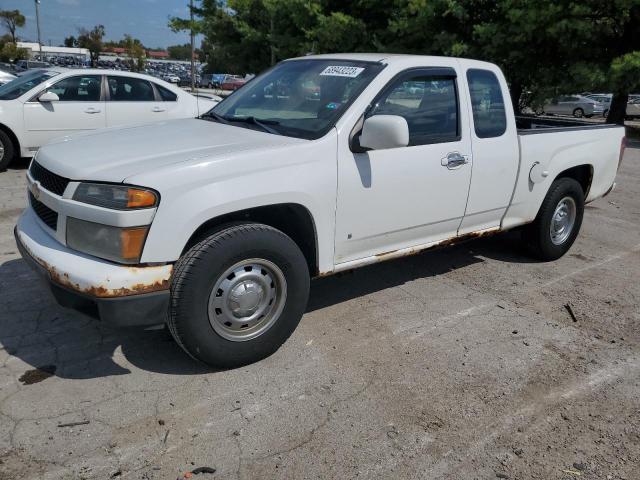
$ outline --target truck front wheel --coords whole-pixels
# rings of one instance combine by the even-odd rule
[[[568,251],[574,242],[580,230],[584,211],[584,193],[580,184],[572,178],[560,178],[553,182],[541,206],[535,221],[523,230],[523,237],[533,254],[538,258],[544,261],[548,261],[558,259]]]
[[[215,368],[232,368],[255,362],[274,353],[294,331],[305,310],[309,294],[310,278],[306,259],[294,241],[282,232],[264,224],[248,223],[223,228],[195,245],[184,254],[176,264],[172,278],[168,326],[176,342],[192,357]]]

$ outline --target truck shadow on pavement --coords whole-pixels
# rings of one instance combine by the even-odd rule
[[[68,379],[84,379],[129,374],[131,366],[150,372],[177,375],[195,375],[212,373],[211,369],[192,360],[174,342],[167,330],[115,329],[102,325],[98,321],[76,312],[59,307],[45,285],[21,258],[0,264],[0,355],[5,350],[5,367],[18,371],[25,370],[24,364],[45,373]],[[518,236],[512,232],[488,238],[479,239],[449,248],[424,252],[420,254],[366,267],[358,270],[316,280],[312,284],[307,312],[311,312],[365,295],[395,287],[419,278],[432,277],[483,262],[485,257],[512,263],[527,263],[531,261],[523,255]]]

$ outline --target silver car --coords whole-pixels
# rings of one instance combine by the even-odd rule
[[[595,115],[602,115],[605,107],[602,103],[587,97],[580,95],[569,95],[558,97],[544,105],[544,113],[560,115],[572,115],[577,118],[585,117],[589,118]]]
[[[626,111],[626,116],[632,119],[635,118],[640,117],[640,96],[634,95],[629,95]],[[586,97],[602,103],[604,107],[603,116],[607,116],[612,101],[613,95],[611,94],[593,94]]]

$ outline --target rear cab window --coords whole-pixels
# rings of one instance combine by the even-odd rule
[[[494,73],[488,70],[478,69],[469,69],[467,72],[467,79],[469,87],[471,99],[475,133],[478,138],[493,138],[502,136],[506,131],[507,123],[505,105],[501,87],[498,79]]]

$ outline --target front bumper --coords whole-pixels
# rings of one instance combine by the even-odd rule
[[[59,304],[99,318],[106,323],[118,326],[145,326],[163,323],[169,306],[169,282],[173,266],[169,265],[142,267],[131,267],[119,265],[80,253],[65,247],[44,230],[32,209],[27,207],[20,218],[14,232],[18,248],[25,261],[46,279],[55,297]]]

